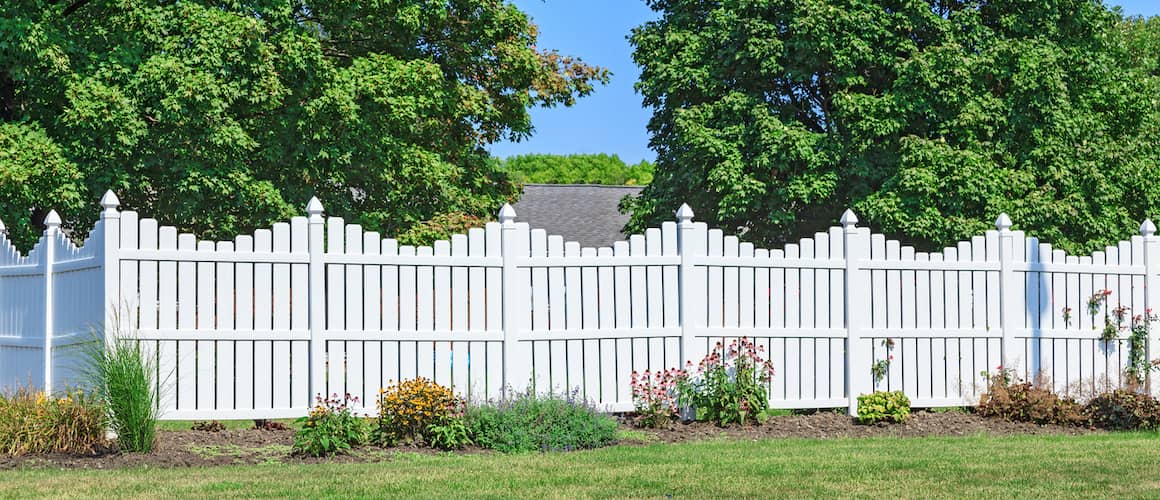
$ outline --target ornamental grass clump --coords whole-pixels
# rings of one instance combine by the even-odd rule
[[[137,339],[115,334],[114,338],[108,341],[99,337],[86,348],[88,379],[107,411],[109,425],[116,434],[119,447],[122,451],[135,452],[150,452],[154,446],[158,416],[156,369],[155,360],[144,351]]]
[[[567,394],[550,393],[537,395],[533,389],[525,392],[477,406],[468,406],[466,422],[471,437],[478,446],[503,452],[562,451],[596,448],[615,444],[617,422],[611,417],[598,411],[579,396],[578,391]]]
[[[27,388],[19,388],[8,394],[0,394],[0,453],[12,455],[55,452],[79,454],[91,453],[105,445],[105,409],[94,395],[80,391],[68,391],[59,396],[49,397],[44,392]]]

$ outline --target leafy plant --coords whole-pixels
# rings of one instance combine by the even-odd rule
[[[898,423],[904,422],[910,414],[910,400],[902,391],[877,391],[871,394],[858,396],[858,405],[857,410],[859,423],[870,424],[884,421]]]
[[[460,449],[465,446],[473,444],[466,423],[461,415],[447,417],[441,422],[429,425],[426,430],[426,435],[430,445],[435,448],[446,450]]]
[[[18,388],[9,394],[0,394],[0,453],[12,455],[51,452],[74,453],[89,453],[105,445],[106,410],[97,396],[80,391],[67,391],[59,397],[48,397],[41,391],[28,388]]]
[[[425,434],[432,425],[447,425],[447,419],[451,416],[462,412],[463,402],[453,394],[451,390],[425,378],[421,377],[404,381],[397,384],[393,383],[379,392],[377,425],[373,433],[373,439],[381,444],[392,445],[402,442],[422,444],[427,440]]]
[[[726,346],[721,342],[717,342],[713,349],[699,364],[695,373],[680,377],[677,386],[680,405],[690,404],[696,408],[698,417],[714,422],[722,426],[732,423],[746,424],[754,421],[754,416],[768,407],[767,385],[775,373],[772,364],[762,358],[763,346],[758,346],[746,337],[739,337]]]
[[[481,447],[502,452],[565,451],[603,447],[616,442],[616,421],[607,415],[597,412],[595,408],[579,398],[578,392],[563,394],[550,393],[537,395],[533,390],[476,406],[467,406],[466,423],[474,443]]]
[[[680,370],[673,368],[666,371],[659,371],[655,373],[648,370],[640,374],[633,370],[630,379],[630,384],[636,414],[633,423],[641,427],[656,428],[669,427],[677,417],[678,407],[678,386],[687,375]]]
[[[108,413],[108,419],[121,450],[133,452],[150,452],[155,443],[158,414],[156,368],[154,359],[145,353],[138,340],[127,334],[114,331],[105,334],[114,336],[108,340],[97,337],[86,349],[88,378]]]
[[[364,419],[354,415],[348,406],[348,402],[358,403],[358,398],[347,394],[343,398],[334,393],[330,398],[316,397],[316,404],[308,416],[297,419],[302,426],[294,436],[293,450],[298,453],[314,456],[324,456],[347,452],[353,447],[366,442],[367,434]]]
[[[1090,418],[1091,424],[1096,427],[1113,430],[1124,430],[1153,429],[1160,428],[1160,403],[1150,395],[1126,389],[1119,389],[1093,398],[1084,408],[1084,413]]]
[[[975,412],[982,416],[1002,418],[1009,421],[1028,422],[1039,424],[1078,425],[1086,421],[1082,405],[1070,398],[1061,398],[1049,388],[1028,382],[1019,381],[1012,370],[1000,367],[999,372],[993,375],[983,372],[987,385],[987,392],[981,395]]]

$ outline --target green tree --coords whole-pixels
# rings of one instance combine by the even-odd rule
[[[522,183],[562,184],[642,185],[651,182],[653,174],[653,163],[644,160],[634,165],[628,165],[616,155],[598,154],[577,154],[565,155],[543,154],[528,154],[514,156],[504,159],[501,169],[515,180]]]
[[[38,125],[0,122],[0,222],[5,222],[8,239],[27,249],[39,238],[40,234],[28,221],[34,218],[42,221],[47,214],[46,206],[67,212],[78,210],[82,205],[80,174],[75,164],[66,159],[60,147],[50,139]],[[39,210],[35,214],[31,209]]]
[[[1125,17],[1095,0],[744,0],[732,1],[648,0],[661,18],[633,30],[634,59],[643,69],[637,87],[654,113],[649,125],[652,146],[658,153],[656,177],[639,198],[621,205],[634,213],[630,230],[670,219],[672,210],[687,201],[700,219],[745,233],[743,237],[765,244],[778,243],[834,223],[846,206],[874,228],[931,249],[986,230],[1000,212],[1007,212],[1019,228],[1070,251],[1085,251],[1133,234],[1141,219],[1160,206],[1160,20]]]
[[[27,247],[28,221],[8,207],[26,203],[38,211],[58,206],[69,223],[84,228],[96,218],[95,201],[107,188],[115,189],[125,206],[210,238],[227,237],[298,213],[312,194],[323,200],[328,212],[391,235],[448,212],[485,216],[516,194],[515,187],[491,162],[484,146],[501,139],[521,140],[532,132],[528,111],[533,106],[569,105],[608,78],[608,71],[536,46],[537,28],[521,10],[500,0],[179,0],[14,0],[0,3],[0,124],[25,130],[14,134],[17,155],[49,154],[54,163],[22,176],[40,175],[35,195],[3,199],[5,223],[19,228],[20,241]],[[83,207],[47,194],[58,191],[85,200]],[[0,163],[0,172],[20,168],[21,163]],[[68,175],[47,174],[63,168]]]

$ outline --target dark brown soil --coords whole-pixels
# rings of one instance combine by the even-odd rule
[[[1076,435],[1100,431],[1085,428],[1010,422],[963,412],[938,413],[919,411],[912,414],[908,421],[902,424],[881,423],[872,425],[861,425],[848,415],[831,412],[823,412],[807,415],[793,415],[772,417],[761,426],[734,426],[722,428],[710,423],[702,422],[675,425],[669,429],[648,431],[656,434],[660,441],[674,443],[725,437],[743,439],[786,438],[898,437],[945,436],[1039,434],[1061,434]]]
[[[361,447],[350,454],[319,458],[298,456],[291,453],[294,431],[246,429],[215,432],[195,431],[159,431],[155,450],[149,454],[109,451],[88,456],[61,454],[41,454],[18,456],[0,455],[0,470],[20,468],[103,469],[134,467],[155,467],[160,468],[268,463],[341,463],[389,461],[395,453],[438,453],[428,449],[403,447],[387,448],[372,446]],[[722,428],[708,423],[677,424],[668,429],[642,431],[656,437],[646,441],[672,443],[721,438],[750,439],[777,438],[823,438],[888,436],[893,437],[1031,434],[1082,434],[1099,431],[1074,427],[1044,426],[983,418],[969,413],[933,413],[920,411],[913,414],[906,424],[859,425],[843,414],[829,412],[772,417],[764,425]],[[476,448],[460,453],[487,453]]]
[[[159,431],[157,444],[151,453],[120,453],[114,450],[87,456],[68,454],[37,454],[21,456],[0,455],[0,470],[18,468],[104,469],[132,467],[152,467],[163,468],[196,466],[200,467],[242,464],[275,463],[343,463],[388,461],[393,454],[401,452],[420,453],[438,453],[433,450],[421,448],[362,446],[350,454],[317,458],[292,454],[294,430],[272,430],[246,429],[215,432],[195,431]],[[467,450],[468,454],[479,450]]]

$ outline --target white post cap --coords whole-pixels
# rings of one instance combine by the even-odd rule
[[[516,213],[513,207],[509,204],[505,203],[501,209],[498,214],[499,220],[501,223],[505,224],[513,223],[516,216]]]

